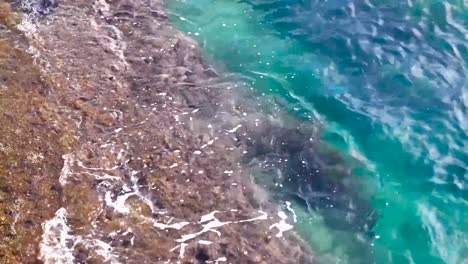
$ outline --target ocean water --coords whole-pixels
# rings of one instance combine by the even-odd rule
[[[170,0],[168,4],[172,22],[179,28],[197,39],[210,62],[248,82],[254,89],[250,92],[274,98],[277,105],[302,122],[320,124],[322,128],[321,138],[324,144],[340,152],[352,170],[353,192],[356,196],[366,200],[371,208],[364,217],[375,216],[365,229],[340,228],[340,224],[330,224],[329,215],[335,213],[327,206],[308,208],[299,199],[291,204],[297,216],[296,230],[314,249],[320,263],[468,263],[468,84],[467,80],[468,36],[468,2],[460,0],[433,1],[429,0],[327,0]],[[312,189],[308,196],[320,196]]]

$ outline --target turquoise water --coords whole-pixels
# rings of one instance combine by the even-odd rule
[[[468,263],[468,171],[468,84],[467,80],[468,36],[468,13],[466,1],[397,0],[393,1],[377,0],[275,0],[170,0],[171,20],[181,29],[197,39],[212,62],[250,80],[257,93],[275,96],[278,105],[305,122],[312,120],[324,124],[323,141],[364,165],[362,169],[355,172],[360,179],[360,191],[371,197],[370,204],[380,216],[368,237],[352,230],[340,230],[324,223],[324,217],[318,212],[306,210],[298,204],[293,205],[299,217],[297,229],[316,251],[319,261],[323,263]]]

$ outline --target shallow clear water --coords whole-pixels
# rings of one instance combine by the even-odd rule
[[[313,210],[309,212],[298,204],[294,205],[299,220],[296,228],[315,250],[321,263],[463,263],[468,262],[468,194],[467,190],[468,142],[468,84],[466,79],[468,48],[468,13],[466,1],[399,0],[395,1],[369,0],[350,1],[338,0],[247,0],[243,1],[223,0],[173,0],[168,2],[172,21],[181,29],[197,38],[212,62],[251,81],[257,93],[274,96],[278,105],[305,122],[312,120],[324,124],[323,141],[364,165],[356,167],[355,175],[361,180],[357,191],[371,196],[371,207],[381,215],[370,233],[371,238],[349,229],[344,231],[324,223],[322,215]]]

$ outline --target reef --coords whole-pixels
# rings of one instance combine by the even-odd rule
[[[239,121],[246,111],[245,100],[222,88],[231,85],[219,79],[217,74],[204,62],[195,41],[171,27],[167,20],[162,1],[29,1],[14,5],[19,10],[28,11],[16,16],[8,4],[1,1],[0,21],[3,25],[0,46],[0,230],[0,263],[178,263],[314,263],[313,252],[290,229],[278,208],[265,199],[239,163],[246,148],[241,144],[242,130]],[[251,119],[258,114],[250,111]]]

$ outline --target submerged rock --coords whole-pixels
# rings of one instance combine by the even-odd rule
[[[23,10],[23,11],[42,15],[47,15],[53,12],[55,8],[57,8],[59,4],[59,0],[22,0],[21,2],[21,6]]]
[[[248,153],[244,158],[244,162],[251,162],[262,183],[267,185],[278,199],[286,200],[290,199],[295,201],[309,210],[317,210],[323,215],[326,223],[335,229],[340,229],[363,232],[372,235],[372,230],[378,219],[378,213],[373,210],[367,197],[356,191],[359,183],[349,164],[339,152],[328,147],[320,140],[320,136],[314,124],[308,126],[303,124],[297,127],[298,123],[286,124],[277,124],[265,121],[259,128],[252,129],[253,136],[247,140]],[[277,189],[278,185],[285,186]],[[266,176],[269,180],[262,180]]]

